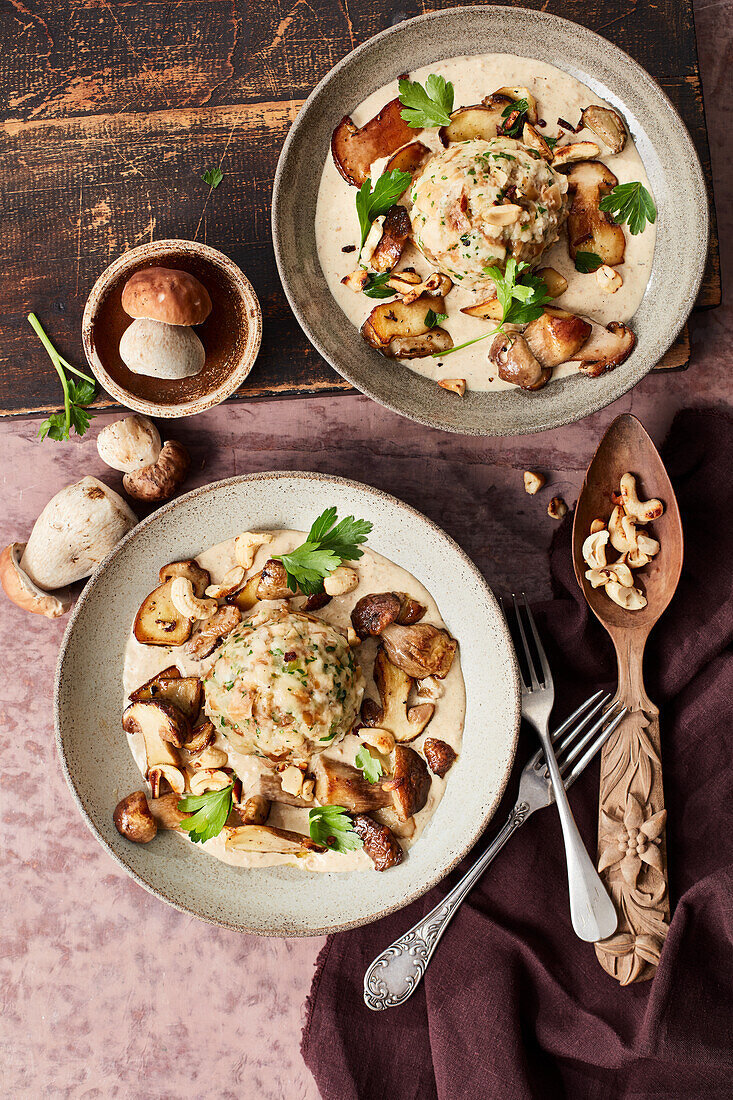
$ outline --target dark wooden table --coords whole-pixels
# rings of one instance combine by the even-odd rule
[[[35,309],[61,352],[81,363],[80,320],[86,298],[96,277],[121,251],[154,237],[196,237],[224,250],[247,272],[262,302],[265,330],[259,361],[237,398],[349,391],[350,387],[312,349],[289,310],[278,279],[270,238],[270,194],[276,163],[285,134],[315,82],[356,45],[387,26],[423,12],[452,5],[433,2],[369,0],[290,0],[290,7],[277,0],[197,0],[126,2],[119,0],[39,0],[30,4],[0,0],[0,85],[6,93],[0,101],[0,300],[2,304],[0,359],[0,416],[58,408],[59,389],[52,367],[24,318]],[[529,3],[583,23],[623,47],[655,76],[685,118],[710,181],[710,168],[691,1],[568,0]],[[714,225],[709,262],[698,305],[704,309],[720,302],[719,259]],[[202,173],[219,165],[225,177],[216,192],[203,183]],[[666,363],[686,362],[688,346],[683,342]],[[96,404],[109,408],[113,403],[103,394]]]

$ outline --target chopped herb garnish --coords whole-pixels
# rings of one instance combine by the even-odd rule
[[[442,313],[436,312],[431,309],[429,309],[426,314],[424,320],[425,325],[429,328],[432,328],[446,320],[448,316],[446,313]]]
[[[202,175],[201,179],[213,189],[217,189],[223,178],[223,174],[220,168],[218,166],[212,170],[208,170]]]
[[[383,768],[380,760],[372,755],[367,746],[361,745],[357,753],[355,759],[356,766],[361,770],[366,780],[370,783],[377,783],[383,772]]]
[[[543,139],[552,151],[557,144],[559,139],[550,136],[542,135]]]
[[[399,98],[405,109],[401,113],[401,117],[410,127],[418,129],[446,126],[450,124],[450,115],[453,108],[454,94],[453,84],[437,74],[429,74],[424,86],[405,78],[399,79]]]
[[[375,299],[386,299],[394,296],[396,292],[390,287],[386,285],[391,277],[391,272],[387,272],[380,274],[375,274],[370,272],[362,291],[366,296]]]
[[[69,440],[72,426],[77,435],[82,436],[86,433],[93,414],[87,408],[96,395],[96,384],[95,380],[77,369],[64,358],[60,354],[54,347],[34,313],[29,313],[28,320],[49,355],[61,382],[64,396],[64,412],[51,414],[41,425],[37,436],[42,440],[48,437],[58,441]],[[67,377],[67,370],[82,380],[77,382]]]
[[[197,843],[202,843],[218,835],[224,826],[232,808],[233,796],[233,783],[221,790],[207,792],[201,795],[184,795],[177,805],[180,811],[193,815],[183,819],[180,824],[181,829],[187,831],[191,840]]]
[[[529,107],[528,101],[524,99],[519,99],[506,106],[502,112],[502,118],[506,119],[502,129],[502,135],[517,138],[520,136]],[[514,112],[519,112],[518,117],[516,117],[509,128],[507,128],[507,123]]]
[[[388,173],[383,173],[377,180],[372,191],[370,176],[366,179],[356,195],[356,207],[361,233],[360,249],[364,245],[373,221],[378,217],[386,213],[389,209],[402,195],[409,185],[412,177],[410,173],[394,170]]]
[[[596,254],[591,252],[577,251],[575,258],[575,266],[577,271],[583,273],[591,273],[595,271],[603,264],[603,260]]]
[[[657,211],[653,200],[648,190],[639,181],[619,184],[607,195],[602,198],[598,207],[603,211],[611,214],[617,224],[628,223],[631,234],[636,235],[644,230],[647,222],[652,224],[656,221]]]
[[[336,805],[327,805],[313,808],[309,812],[309,834],[313,841],[337,852],[347,852],[357,850],[363,847],[363,842],[353,828],[352,821],[343,807]]]
[[[295,591],[298,587],[306,595],[322,592],[324,578],[332,573],[344,561],[356,561],[363,555],[362,545],[373,528],[371,522],[349,516],[337,523],[337,509],[333,507],[324,511],[313,524],[305,542],[288,554],[274,556],[276,560],[280,560],[285,567],[289,586]]]

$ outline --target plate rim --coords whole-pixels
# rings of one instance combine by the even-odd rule
[[[266,471],[237,475],[197,487],[169,502],[142,520],[124,536],[99,564],[87,581],[77,600],[65,629],[58,656],[54,678],[54,740],[63,775],[84,822],[97,841],[124,872],[149,893],[177,910],[213,925],[237,932],[262,936],[305,937],[325,935],[367,925],[403,908],[417,900],[445,878],[472,850],[494,817],[514,769],[521,724],[521,696],[519,684],[519,667],[510,632],[496,596],[480,570],[463,548],[438,524],[417,509],[384,490],[350,478],[314,471],[293,470],[289,471]],[[505,775],[500,781],[493,801],[457,855],[445,866],[399,901],[372,915],[339,922],[325,928],[277,927],[248,927],[227,918],[201,913],[192,905],[187,904],[149,883],[119,855],[97,829],[75,784],[67,757],[61,725],[61,697],[64,661],[72,640],[75,625],[83,607],[92,596],[98,580],[122,550],[142,532],[182,503],[225,486],[249,482],[288,478],[326,481],[364,490],[424,522],[449,543],[478,582],[498,611],[497,624],[504,639],[514,677],[509,687],[510,701],[513,690],[513,732]]]
[[[480,4],[464,7],[451,7],[406,19],[375,34],[349,52],[324,75],[305,100],[286,137],[279,156],[272,189],[271,226],[274,252],[281,284],[291,309],[305,336],[321,357],[342,377],[363,394],[389,410],[425,426],[458,434],[501,438],[550,430],[581,421],[618,400],[635,387],[654,367],[673,344],[690,317],[703,279],[709,250],[710,230],[710,207],[705,177],[695,146],[685,122],[657,80],[627,52],[613,42],[578,22],[548,12],[521,7]],[[608,389],[591,391],[581,414],[565,413],[561,408],[546,412],[540,425],[516,423],[501,427],[458,423],[451,419],[406,408],[404,402],[379,396],[373,387],[356,381],[348,364],[341,366],[312,329],[307,314],[298,301],[286,272],[282,208],[285,172],[292,147],[308,118],[309,113],[334,78],[377,44],[418,24],[469,14],[481,17],[520,20],[525,17],[541,22],[554,29],[584,36],[594,47],[610,51],[643,83],[651,86],[688,146],[689,166],[697,184],[696,193],[703,200],[696,210],[699,221],[695,228],[696,248],[688,253],[690,257],[689,296],[682,308],[672,314],[662,336],[657,338],[633,371],[626,376],[610,371],[606,376],[612,380]],[[577,379],[577,375],[554,383],[558,388]],[[589,385],[599,380],[586,378],[582,382]],[[321,277],[325,279],[316,256]]]

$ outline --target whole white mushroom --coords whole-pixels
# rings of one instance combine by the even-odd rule
[[[88,476],[64,488],[51,499],[37,518],[19,565],[35,585],[46,591],[60,588],[88,576],[123,536],[137,524],[137,517],[122,497],[94,477]]]
[[[198,374],[203,369],[205,361],[205,350],[199,338],[190,326],[172,325],[145,318],[138,318],[125,330],[120,341],[120,355],[127,368],[134,373],[166,379],[180,379]]]
[[[130,473],[156,463],[161,451],[161,439],[157,428],[147,417],[136,415],[131,415],[108,425],[101,431],[97,439],[97,447],[100,458],[111,468],[124,473]]]

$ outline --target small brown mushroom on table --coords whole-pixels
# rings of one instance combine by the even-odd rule
[[[199,374],[205,362],[205,348],[191,326],[203,324],[211,311],[212,303],[207,290],[195,277],[184,271],[159,267],[148,267],[134,273],[124,287],[121,300],[122,308],[134,320],[121,336],[120,357],[131,372],[173,381]]]

